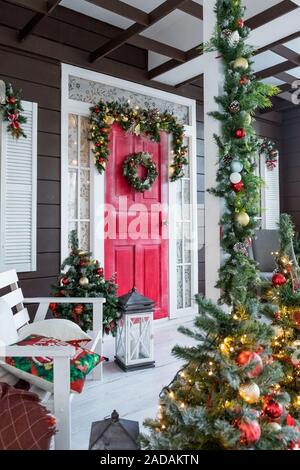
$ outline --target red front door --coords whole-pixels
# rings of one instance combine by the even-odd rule
[[[156,304],[154,318],[160,318],[168,316],[168,243],[167,231],[168,211],[167,207],[168,197],[168,134],[162,134],[160,143],[153,142],[143,136],[136,136],[131,133],[126,133],[117,125],[113,125],[110,136],[110,155],[105,176],[105,201],[107,205],[105,213],[105,271],[107,277],[117,273],[118,295],[122,295],[130,290],[135,286],[140,293],[154,300]],[[128,155],[138,152],[147,152],[151,154],[157,166],[159,174],[151,189],[143,193],[139,193],[130,186],[123,174],[123,162]]]

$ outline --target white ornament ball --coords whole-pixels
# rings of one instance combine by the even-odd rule
[[[244,227],[248,226],[250,222],[250,218],[248,214],[245,212],[239,212],[241,213],[237,213],[235,219],[236,217],[236,222],[240,224],[240,225]]]
[[[243,165],[240,161],[236,160],[232,161],[231,165],[231,169],[233,173],[240,173],[243,169]]]
[[[278,432],[282,430],[282,428],[280,424],[275,422],[269,422],[267,426],[269,430],[270,430],[274,432]]]
[[[250,404],[256,403],[259,400],[260,396],[260,390],[257,384],[255,383],[250,383],[248,384],[242,384],[239,389],[239,393],[242,399],[246,402]]]
[[[236,184],[241,182],[242,178],[240,173],[236,172],[235,172],[230,175],[230,180],[232,184]]]
[[[228,42],[231,47],[235,47],[239,42],[240,40],[240,36],[238,31],[233,31],[228,38]]]

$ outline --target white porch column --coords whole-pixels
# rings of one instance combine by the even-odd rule
[[[217,59],[218,53],[216,52],[204,53],[204,145],[205,167],[205,275],[206,297],[216,302],[220,295],[220,291],[214,287],[218,278],[218,272],[221,260],[220,243],[220,230],[219,226],[220,212],[220,199],[208,193],[207,189],[215,187],[216,183],[216,179],[218,156],[218,149],[213,138],[213,133],[220,134],[220,123],[206,114],[217,109],[217,105],[214,100],[215,96],[219,95],[223,80],[221,59]],[[204,43],[208,42],[213,34],[216,22],[216,16],[214,12],[215,0],[205,0],[203,3],[203,15]]]

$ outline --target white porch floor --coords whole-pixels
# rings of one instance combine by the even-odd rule
[[[171,355],[171,349],[175,344],[186,345],[191,345],[193,341],[177,331],[179,324],[192,327],[192,318],[180,321],[176,320],[155,324],[154,332],[155,342],[155,354],[156,368],[125,373],[113,362],[114,352],[114,343],[110,338],[105,340],[104,354],[110,357],[110,362],[104,365],[104,378],[102,382],[87,381],[83,393],[75,396],[72,402],[72,449],[88,449],[90,431],[92,422],[101,420],[110,415],[115,408],[122,418],[139,421],[141,430],[143,421],[147,417],[156,417],[159,393],[164,385],[168,384],[173,378],[180,366],[180,361]]]

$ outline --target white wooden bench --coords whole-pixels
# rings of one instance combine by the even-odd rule
[[[70,393],[70,358],[75,354],[75,350],[73,346],[64,346],[60,347],[50,346],[46,347],[26,346],[17,346],[5,345],[5,357],[37,357],[37,356],[53,358],[54,376],[53,391],[54,413],[57,420],[57,427],[58,431],[55,437],[55,450],[67,450],[71,449],[71,421],[70,408],[71,400],[74,394]],[[91,333],[92,341],[88,348],[102,356],[103,338],[103,304],[106,302],[104,298],[56,298],[51,297],[43,298],[24,298],[21,288],[18,285],[18,277],[15,270],[0,273],[0,289],[9,288],[9,292],[2,296],[1,308],[7,308],[17,310],[13,317],[15,327],[17,331],[30,322],[30,320],[27,309],[23,304],[40,304],[33,322],[45,320],[50,302],[61,303],[80,303],[93,305],[93,329]],[[92,372],[94,380],[101,380],[102,376],[102,361]],[[48,399],[51,394],[46,393],[43,400]]]

